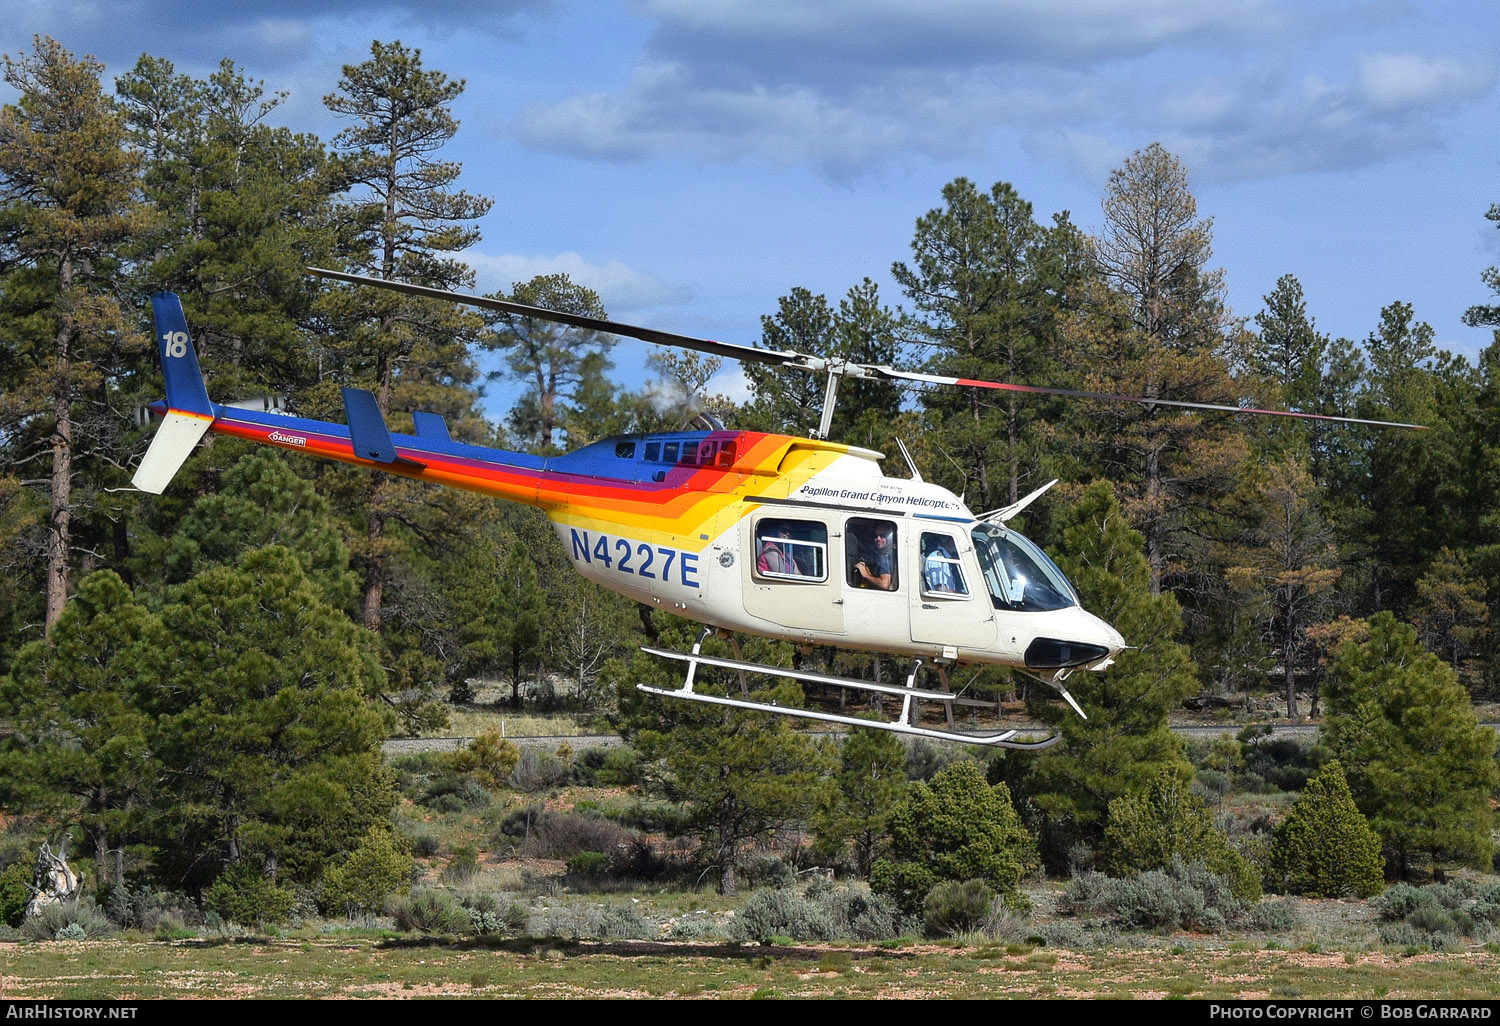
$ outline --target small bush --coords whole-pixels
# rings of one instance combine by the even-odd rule
[[[610,820],[564,812],[546,814],[537,822],[530,840],[523,845],[523,850],[527,855],[544,858],[565,858],[582,851],[604,852],[608,856],[626,846],[633,839],[629,830]]]
[[[924,902],[924,923],[927,934],[933,937],[946,937],[975,930],[988,918],[996,897],[995,891],[982,880],[973,879],[960,882],[946,881],[938,884],[929,891]]]
[[[184,894],[153,890],[144,886],[134,889],[124,886],[109,889],[102,908],[112,921],[121,928],[155,931],[164,920],[173,919],[180,924],[194,917],[195,910],[191,900]]]
[[[448,762],[455,773],[470,778],[484,788],[491,791],[498,790],[504,787],[521,759],[520,749],[512,742],[502,737],[498,729],[490,728],[478,734],[468,746],[451,754]]]
[[[766,852],[755,852],[744,858],[740,866],[740,873],[754,887],[777,888],[790,886],[796,883],[796,871],[780,857]]]
[[[632,903],[609,902],[601,909],[595,935],[602,939],[637,939],[654,940],[660,935],[660,928],[650,920]]]
[[[604,878],[609,868],[609,858],[603,852],[583,851],[568,858],[566,865],[567,876],[580,880],[595,881]]]
[[[432,888],[414,888],[408,895],[391,898],[387,904],[387,911],[393,918],[398,929],[409,932],[437,934],[462,934],[472,929],[472,921],[467,911],[448,893]]]
[[[1109,919],[1125,927],[1152,929],[1192,929],[1216,933],[1246,908],[1234,895],[1229,881],[1211,871],[1201,863],[1185,863],[1175,859],[1166,870],[1149,870],[1124,879],[1110,878],[1094,872],[1084,874],[1070,882],[1059,904],[1059,911],[1066,915]]]
[[[1168,773],[1158,778],[1146,794],[1125,793],[1110,802],[1104,843],[1105,867],[1112,876],[1120,878],[1150,870],[1166,870],[1172,863],[1203,862],[1215,875],[1226,878],[1240,902],[1255,902],[1261,897],[1260,873],[1215,829],[1204,803]]]
[[[529,910],[519,902],[511,901],[504,903],[493,894],[483,892],[460,898],[460,904],[470,918],[472,931],[480,936],[501,935],[515,935],[525,930],[529,920]]]
[[[632,747],[623,746],[611,748],[586,748],[573,762],[572,770],[574,778],[580,785],[599,787],[628,787],[640,782],[643,769],[639,755]]]
[[[32,897],[31,885],[33,876],[32,868],[22,860],[13,863],[0,872],[0,923],[16,928],[22,925],[26,908]]]
[[[1500,895],[1500,887],[1483,890],[1469,882],[1461,881],[1417,887],[1405,884],[1394,885],[1371,903],[1382,920],[1381,937],[1385,943],[1408,945],[1413,943],[1436,950],[1443,946],[1452,946],[1465,938],[1485,940],[1494,935],[1500,919],[1500,903],[1492,900]]]
[[[326,913],[354,916],[373,914],[381,909],[389,895],[406,891],[409,887],[414,861],[401,842],[390,830],[376,828],[368,832],[354,851],[326,868],[323,874],[320,907]]]
[[[222,920],[247,926],[259,926],[283,923],[288,919],[296,902],[296,893],[289,887],[281,886],[267,876],[258,868],[246,862],[241,862],[228,870],[203,893],[204,910],[218,915]]]
[[[441,881],[450,884],[460,884],[468,882],[478,875],[480,867],[477,849],[469,845],[459,845],[454,848],[451,858],[440,874]]]
[[[833,940],[834,926],[832,917],[820,902],[809,899],[793,887],[758,891],[747,903],[735,920],[732,933],[736,939],[766,943],[774,937],[788,937],[800,941]]]
[[[419,858],[429,858],[436,855],[441,849],[441,840],[434,834],[424,831],[411,836],[410,841],[412,855]]]
[[[451,773],[437,775],[429,782],[421,797],[416,800],[418,804],[437,812],[457,812],[488,807],[494,801],[489,791],[475,779]]]
[[[884,940],[907,933],[909,925],[892,901],[862,888],[840,887],[819,880],[801,891],[794,887],[758,891],[746,904],[729,929],[731,940],[768,942],[772,937],[787,937],[800,941],[829,940],[845,938],[866,941]]]
[[[516,790],[528,793],[535,793],[552,790],[567,783],[571,773],[569,764],[551,753],[528,747],[520,753],[519,759],[509,777],[509,785]]]
[[[92,939],[112,935],[116,929],[107,916],[95,906],[91,899],[86,897],[71,901],[48,904],[36,915],[23,920],[21,935],[29,940],[43,941]]]
[[[1300,927],[1301,917],[1293,901],[1284,899],[1277,901],[1264,900],[1250,907],[1249,911],[1250,923],[1254,929],[1264,932],[1288,932]]]
[[[704,915],[695,915],[679,919],[672,927],[669,933],[670,938],[676,940],[729,940],[729,929],[715,917]]]
[[[610,902],[600,906],[579,904],[545,907],[533,913],[530,924],[532,936],[560,936],[575,939],[591,938],[608,939],[656,939],[660,934],[660,929],[631,903]]]

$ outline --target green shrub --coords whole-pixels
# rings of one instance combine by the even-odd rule
[[[1250,922],[1254,929],[1264,932],[1288,932],[1300,926],[1301,918],[1293,901],[1283,899],[1279,901],[1266,900],[1257,903],[1250,908]]]
[[[409,932],[441,934],[462,934],[472,928],[472,921],[467,911],[448,893],[432,888],[413,888],[409,894],[389,899],[387,909],[399,929]]]
[[[828,881],[816,881],[805,888],[785,887],[757,892],[735,918],[728,931],[732,940],[767,942],[774,937],[787,937],[801,941],[848,939],[871,941],[888,939],[906,933],[907,924],[892,901],[859,887],[840,887]]]
[[[127,886],[109,888],[104,898],[103,909],[112,921],[121,928],[155,931],[164,920],[174,920],[179,924],[195,917],[196,911],[191,899],[185,894],[163,891],[154,891],[145,886],[133,889]]]
[[[800,941],[821,941],[833,939],[834,922],[823,904],[791,887],[783,887],[772,890],[762,890],[755,893],[735,919],[732,932],[735,939],[767,943],[774,937],[787,937]]]
[[[1214,827],[1206,806],[1181,781],[1167,773],[1158,778],[1146,794],[1128,793],[1110,801],[1103,850],[1103,863],[1110,876],[1121,878],[1151,870],[1165,870],[1176,861],[1186,864],[1201,862],[1214,874],[1227,879],[1237,900],[1254,903],[1261,897],[1260,873]]]
[[[21,926],[26,908],[32,897],[31,885],[33,874],[31,867],[23,861],[14,862],[0,873],[0,922],[14,928]]]
[[[39,941],[92,939],[113,935],[115,927],[105,914],[96,907],[90,898],[84,897],[72,901],[56,902],[43,906],[37,915],[24,919],[20,932],[26,939]]]
[[[203,893],[203,904],[205,911],[214,913],[225,921],[251,926],[278,924],[287,920],[296,902],[295,892],[289,887],[281,886],[248,862],[242,862],[230,868]]]
[[[469,745],[451,754],[448,760],[453,772],[470,778],[489,791],[499,790],[505,786],[521,759],[521,752],[514,742],[504,739],[497,728],[490,728],[477,735]]]
[[[1320,897],[1367,897],[1379,893],[1384,885],[1381,842],[1355,804],[1340,763],[1334,761],[1310,780],[1282,823],[1275,830],[1264,875],[1267,885],[1281,893]]]
[[[1453,946],[1465,938],[1484,940],[1494,936],[1500,920],[1500,903],[1492,900],[1500,896],[1500,887],[1482,889],[1466,881],[1416,887],[1405,884],[1394,885],[1371,903],[1382,920],[1381,937],[1385,943],[1440,949]]]
[[[608,787],[629,787],[641,782],[643,769],[639,754],[634,748],[627,746],[610,748],[592,748],[584,750],[573,762],[573,775],[578,782],[587,786]]]
[[[796,881],[796,871],[779,856],[765,852],[753,852],[742,860],[740,867],[741,873],[751,886],[775,888],[793,886]]]
[[[534,748],[528,748],[520,752],[519,759],[509,776],[508,784],[516,790],[529,793],[543,792],[559,787],[567,783],[571,774],[569,763],[553,754]]]
[[[357,848],[342,859],[326,868],[323,874],[320,907],[324,912],[351,916],[372,914],[382,909],[389,895],[409,890],[414,861],[397,836],[388,830],[377,828],[367,833]]]
[[[889,820],[890,854],[874,863],[871,879],[872,890],[891,898],[905,915],[920,915],[926,895],[940,882],[982,879],[1015,908],[1025,903],[1019,891],[1019,880],[1039,862],[1036,840],[1021,823],[1005,784],[988,785],[975,762],[960,760],[937,772],[929,784],[914,783],[892,812]]]
[[[660,935],[660,928],[644,915],[634,904],[623,902],[608,902],[601,908],[596,934],[601,939],[637,939],[654,940]]]
[[[1124,927],[1152,929],[1191,929],[1216,933],[1245,911],[1245,905],[1234,895],[1231,882],[1200,863],[1185,863],[1174,859],[1165,870],[1150,870],[1124,878],[1107,877],[1096,872],[1082,874],[1069,883],[1059,904],[1059,911],[1065,915],[1108,919]]]
[[[429,781],[422,796],[417,800],[418,804],[438,812],[457,812],[488,807],[494,801],[489,791],[475,779],[453,773],[444,773]]]
[[[933,887],[924,900],[924,925],[928,936],[944,937],[973,931],[981,926],[989,916],[997,895],[983,879],[972,879],[964,881],[944,881]]]
[[[465,883],[477,876],[480,870],[479,858],[477,849],[470,845],[459,845],[454,848],[448,864],[441,870],[440,878],[444,883],[455,884]]]
[[[571,878],[594,881],[605,877],[609,867],[609,858],[603,852],[585,851],[571,856],[566,863],[566,874]]]

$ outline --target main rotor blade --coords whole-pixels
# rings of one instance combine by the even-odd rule
[[[1379,427],[1427,430],[1423,425],[1262,408],[1132,396],[933,375],[896,369],[888,366],[864,364],[707,339],[501,300],[308,266],[307,271],[316,276],[427,298],[448,301],[525,317],[530,317],[739,360],[852,377],[879,377],[930,384],[1021,392],[1238,414],[1272,416]]]
[[[699,338],[597,318],[547,309],[486,297],[447,291],[435,288],[307,266],[308,274],[430,299],[449,301],[494,311],[555,322],[581,328],[629,337],[652,343],[674,346],[738,360],[798,367],[811,370],[821,370],[826,361],[800,354]]]
[[[1135,403],[1148,406],[1161,406],[1249,415],[1277,416],[1340,423],[1419,430],[1428,430],[1424,425],[1309,413],[1305,412],[1143,397],[1036,386],[934,375],[899,370],[888,366],[866,366],[866,370],[873,374],[891,379],[952,386],[1001,390],[1076,398]]]

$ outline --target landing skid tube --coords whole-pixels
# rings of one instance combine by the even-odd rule
[[[684,685],[677,689],[664,689],[638,684],[637,689],[647,694],[844,725],[884,730],[894,733],[950,742],[1033,751],[1047,748],[1060,741],[1060,734],[1037,740],[1014,740],[1020,731],[1012,729],[986,734],[969,734],[917,726],[908,722],[914,698],[944,702],[950,711],[956,696],[951,693],[917,688],[914,683],[922,667],[922,660],[916,660],[906,687],[843,678],[739,660],[702,655],[699,650],[706,631],[689,653],[646,647],[641,650],[654,656],[686,662],[688,669]],[[702,694],[693,690],[694,679],[699,664],[735,670],[739,673],[743,692],[747,693],[745,674],[754,673],[898,696],[904,699],[900,718],[894,721],[880,721],[754,701],[747,697],[733,698]]]

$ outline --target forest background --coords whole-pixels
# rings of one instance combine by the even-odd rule
[[[457,439],[543,454],[621,433],[675,428],[701,410],[739,428],[807,434],[821,415],[822,383],[751,368],[748,402],[705,393],[715,361],[662,352],[641,391],[611,382],[609,338],[329,286],[305,274],[309,264],[460,290],[474,283],[463,256],[492,200],[463,191],[460,166],[442,158],[461,86],[398,43],[376,43],[323,100],[349,127],[327,142],[275,125],[280,102],[228,61],[204,81],[149,56],[108,84],[99,65],[44,37],[3,66],[21,100],[0,112],[0,651],[6,737],[3,805],[37,831],[78,830],[100,885],[123,887],[134,865],[190,893],[255,894],[286,881],[349,881],[356,854],[379,861],[397,788],[377,755],[382,737],[433,730],[479,678],[506,681],[514,706],[567,703],[611,717],[681,795],[704,774],[691,752],[777,780],[777,794],[718,803],[704,831],[731,892],[738,849],[834,762],[780,727],[731,753],[713,745],[715,725],[635,704],[629,683],[663,672],[631,654],[646,640],[682,641],[687,630],[581,581],[535,512],[218,440],[199,450],[163,498],[134,493],[127,481],[150,437],[136,412],[162,392],[144,297],[163,288],[181,295],[215,399],[280,395],[296,414],[338,420],[340,385],[370,388],[395,430],[409,430],[411,409],[442,413]],[[1472,733],[1472,703],[1500,695],[1500,658],[1491,633],[1500,592],[1500,457],[1495,344],[1473,362],[1435,347],[1432,330],[1399,298],[1375,312],[1364,339],[1325,337],[1288,274],[1249,321],[1231,316],[1184,166],[1153,143],[1111,173],[1100,231],[1086,234],[1063,213],[1040,217],[1010,185],[953,180],[916,220],[909,253],[889,255],[902,296],[884,297],[869,278],[835,298],[792,287],[762,318],[765,345],[970,378],[1418,423],[1428,431],[1363,429],[1105,403],[846,383],[832,436],[885,452],[904,438],[925,474],[985,510],[1005,505],[1055,476],[1064,481],[1023,524],[1079,584],[1084,600],[1140,647],[1078,692],[1092,719],[1070,721],[1004,674],[976,678],[975,689],[1023,699],[1067,737],[1054,755],[994,760],[987,770],[1056,870],[1105,840],[1116,800],[1165,803],[1191,771],[1164,718],[1195,696],[1249,706],[1272,695],[1287,719],[1322,716],[1394,877],[1492,858],[1494,737]],[[604,317],[598,294],[561,274],[516,283],[504,298]],[[476,354],[492,350],[524,390],[501,424],[486,421]],[[1471,325],[1500,325],[1500,306],[1478,303],[1464,314]],[[1399,825],[1421,809],[1450,811],[1411,836]],[[840,657],[839,673],[879,672]],[[1500,293],[1500,270],[1475,285]]]

